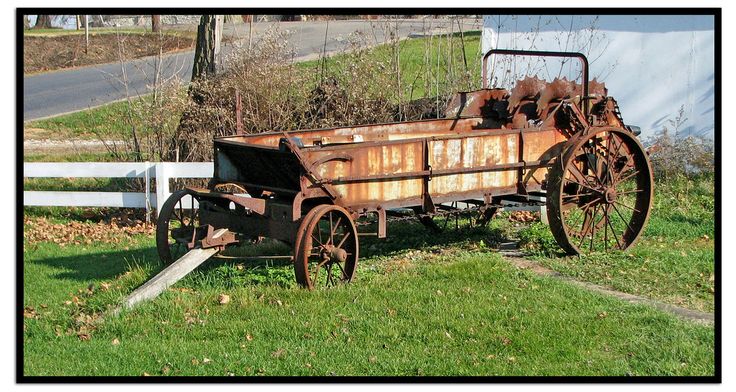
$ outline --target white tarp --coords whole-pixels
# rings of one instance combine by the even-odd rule
[[[616,98],[626,123],[641,126],[644,139],[666,126],[673,131],[670,121],[675,121],[682,107],[684,117],[678,130],[679,136],[696,135],[714,137],[714,21],[712,16],[638,16],[632,15],[580,16],[486,15],[484,19],[482,49],[485,54],[491,47],[513,49],[559,51],[578,51],[587,55],[591,63],[590,76],[605,82],[610,95]],[[500,87],[509,87],[502,79],[504,75],[522,76],[527,72],[549,81],[560,74],[560,64],[549,60],[545,63],[526,59],[526,67],[522,67],[519,60],[513,63],[497,58],[493,81]],[[561,76],[574,76],[575,72],[562,72]],[[515,66],[514,72],[508,73],[508,68]]]

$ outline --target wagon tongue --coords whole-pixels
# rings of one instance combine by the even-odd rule
[[[132,292],[124,301],[121,306],[113,310],[113,315],[118,313],[123,309],[129,309],[141,302],[155,298],[169,287],[174,284],[221,250],[227,245],[238,242],[234,233],[225,229],[215,229],[210,224],[194,229],[191,242],[187,244],[190,250],[180,258],[172,263],[158,274]]]

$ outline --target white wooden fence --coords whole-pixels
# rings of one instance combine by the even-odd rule
[[[212,178],[214,167],[212,162],[145,162],[141,163],[119,162],[60,163],[38,162],[24,162],[23,172],[24,178],[145,178],[145,192],[95,192],[73,191],[23,191],[23,201],[25,206],[105,207],[145,208],[148,216],[155,205],[157,213],[169,195],[169,178]],[[150,182],[152,178],[156,178],[156,189],[154,194],[150,190]]]
[[[24,206],[108,207],[146,208],[148,218],[154,206],[157,214],[170,194],[169,187],[169,178],[211,178],[214,171],[213,162],[147,162],[139,163],[119,162],[59,163],[37,162],[24,162],[24,178],[145,178],[145,192],[97,192],[75,191],[23,191]],[[543,222],[547,223],[545,206],[520,206],[518,207],[506,207],[505,210],[524,210],[541,212]],[[155,193],[150,192],[150,178],[156,178],[156,188]],[[183,205],[189,205],[186,200]]]

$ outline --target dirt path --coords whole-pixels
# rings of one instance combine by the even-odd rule
[[[570,277],[565,276],[534,261],[527,259],[523,253],[519,251],[517,242],[508,242],[501,245],[499,252],[505,259],[518,268],[529,270],[541,276],[551,277],[577,286],[595,292],[615,297],[627,302],[637,304],[644,304],[684,319],[706,324],[712,324],[714,321],[714,314],[710,313],[697,311],[665,303],[651,299],[627,293],[622,292],[603,286],[587,282],[576,280]]]

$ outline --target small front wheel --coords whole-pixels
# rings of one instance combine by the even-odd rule
[[[198,205],[199,199],[185,190],[180,190],[173,193],[166,201],[158,213],[158,217],[156,231],[156,242],[158,254],[160,259],[163,263],[168,264],[176,260],[188,252],[187,244],[191,242],[193,238],[195,230],[200,224]]]
[[[358,233],[354,222],[351,216],[344,208],[333,205],[320,205],[311,210],[303,219],[297,233],[294,252],[294,264],[296,281],[302,286],[311,289],[322,287],[328,287],[350,282],[355,274],[358,257]]]

